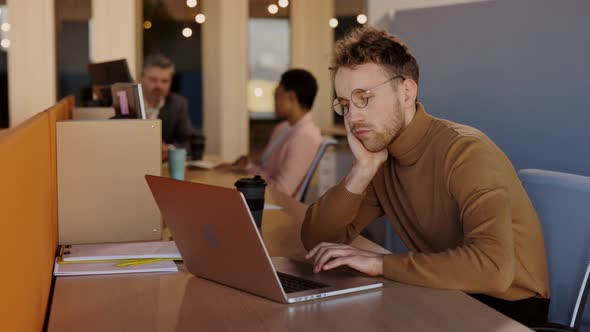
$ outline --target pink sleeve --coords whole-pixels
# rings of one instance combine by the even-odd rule
[[[282,132],[285,128],[285,127],[289,126],[288,122],[287,121],[283,121],[274,127],[268,140],[263,150],[262,156],[263,155],[264,155],[269,146],[271,142],[273,142],[277,135]],[[262,168],[261,168],[257,166],[257,170],[259,173],[255,173],[262,176],[263,175],[259,172],[263,172]],[[256,163],[260,163],[259,159]]]
[[[295,195],[298,188],[304,178],[316,155],[321,141],[321,136],[315,132],[303,132],[289,139],[281,149],[283,154],[280,164],[280,168],[269,177],[267,176],[267,181],[281,191],[291,196]]]

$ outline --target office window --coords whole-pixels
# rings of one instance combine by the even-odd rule
[[[180,94],[188,99],[189,112],[194,128],[202,128],[202,73],[201,40],[201,24],[207,24],[207,19],[202,13],[202,4],[204,0],[143,0],[143,52],[144,56],[155,53],[160,53],[170,58],[175,64],[176,72],[172,81],[171,91]]]
[[[75,96],[77,106],[84,106],[91,98],[91,84],[87,69],[90,58],[89,50],[90,48],[90,25],[92,0],[55,0],[56,47],[57,59],[58,99],[71,95]]]
[[[252,119],[274,119],[274,90],[280,81],[280,75],[290,67],[290,36],[289,1],[276,1],[250,0],[249,7],[250,16],[249,23],[249,74],[247,104]]]
[[[7,128],[9,124],[8,95],[8,79],[7,56],[10,45],[10,25],[8,11],[5,0],[1,0],[0,3],[0,128]]]

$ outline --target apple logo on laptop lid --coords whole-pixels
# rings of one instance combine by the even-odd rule
[[[207,242],[209,246],[215,248],[219,247],[219,241],[213,229],[206,224],[204,224],[200,226],[201,232],[201,237]]]

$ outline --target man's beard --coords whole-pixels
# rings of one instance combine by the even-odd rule
[[[360,139],[363,145],[368,151],[373,152],[378,152],[382,150],[387,148],[393,141],[395,136],[395,133],[387,131],[388,132],[375,132],[374,130],[373,135],[375,136],[365,140]]]
[[[163,98],[163,96],[164,92],[162,90],[156,89],[154,90],[153,90],[151,94],[153,98],[158,100]]]
[[[359,139],[366,149],[371,152],[378,152],[390,146],[402,130],[404,123],[404,118],[400,102],[396,106],[385,120],[381,128],[385,128],[383,131],[378,131],[379,128],[366,128],[371,129],[374,136],[365,141],[360,138]]]

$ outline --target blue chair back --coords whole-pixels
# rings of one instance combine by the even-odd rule
[[[519,177],[533,204],[541,221],[545,239],[549,271],[551,299],[549,317],[551,322],[579,328],[587,293],[590,287],[587,280],[590,261],[590,177],[550,171],[531,169],[523,169],[518,172]]]

